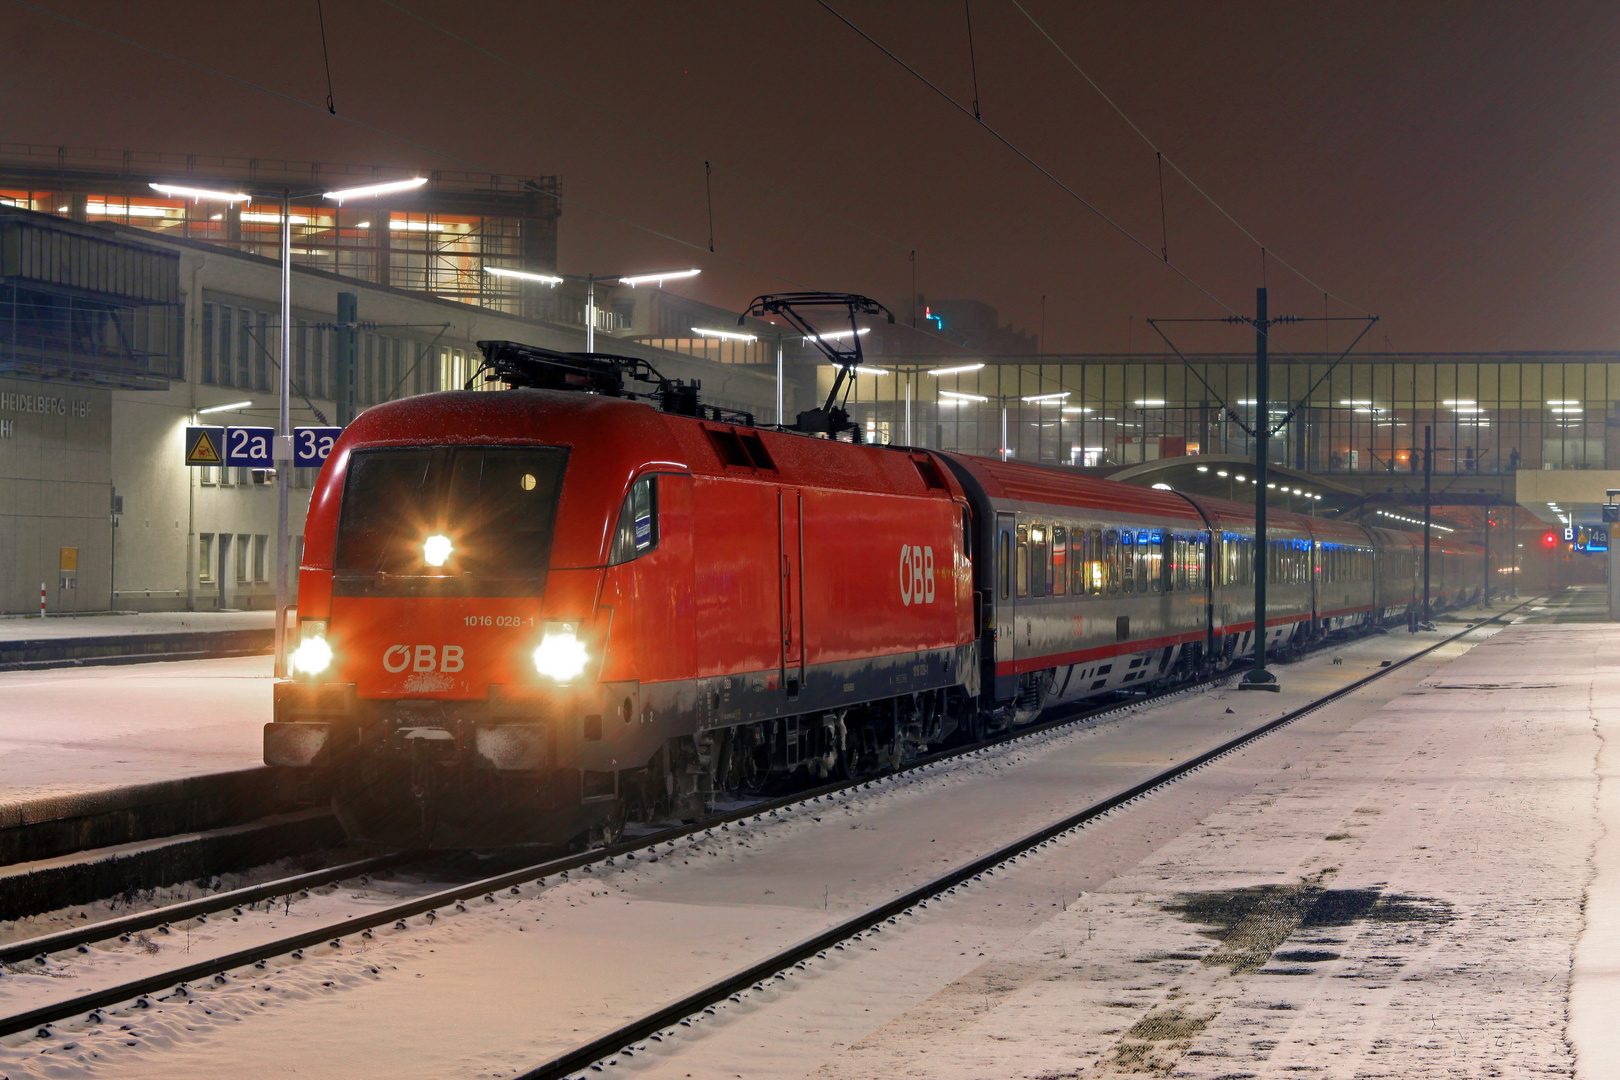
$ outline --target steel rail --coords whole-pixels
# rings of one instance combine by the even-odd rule
[[[256,902],[260,900],[339,882],[371,871],[385,869],[412,858],[413,854],[401,852],[366,858],[174,904],[92,923],[7,944],[0,945],[0,963],[11,963],[117,936],[130,934]]]
[[[634,1043],[664,1033],[686,1019],[751,988],[762,988],[765,980],[785,980],[785,971],[869,932],[881,932],[882,926],[957,887],[977,879],[1091,821],[1143,797],[1227,755],[1342,698],[1396,670],[1533,602],[1527,602],[1479,621],[1423,649],[1375,671],[1102,800],[1039,829],[890,900],[876,906],[611,1031],[518,1076],[516,1080],[563,1080],[634,1047]]]
[[[229,971],[322,944],[340,947],[340,939],[423,914],[432,915],[437,909],[509,889],[580,868],[588,872],[592,866],[747,818],[759,818],[776,810],[888,780],[945,761],[1007,743],[1028,739],[1049,731],[1192,692],[1241,674],[1242,667],[1137,699],[1102,703],[963,747],[939,751],[885,773],[869,775],[805,790],[602,848],[558,858],[447,888],[409,901],[328,922],[316,928],[0,1018],[0,1038],[38,1026],[47,1035],[49,1025],[82,1013],[97,1021],[100,1010],[173,988],[181,997],[189,993],[189,982],[210,978],[222,984],[230,981]],[[18,942],[6,947],[11,954],[27,957],[114,936],[86,934],[107,922]],[[1516,611],[1517,607],[1487,618],[1297,711],[1300,716],[1483,625]],[[215,903],[211,911],[201,906],[222,899],[222,895],[174,906],[200,908],[190,916],[210,913],[234,905]],[[1238,746],[1287,722],[1288,717],[1236,738]],[[268,895],[285,895],[285,880],[250,888],[271,891]],[[335,867],[300,877],[314,877],[329,883]],[[610,1053],[644,1035],[631,1035],[606,1052]],[[1163,783],[1169,772],[1144,783],[1150,787]],[[563,1076],[566,1072],[536,1072],[525,1076]],[[133,920],[158,913],[152,911],[127,917]],[[1004,861],[1005,855],[986,856],[991,862]],[[1230,752],[1228,747],[1209,752],[1213,755]],[[669,1026],[662,1022],[647,1033]],[[176,921],[172,916],[153,925]],[[587,1065],[605,1056],[599,1052]]]

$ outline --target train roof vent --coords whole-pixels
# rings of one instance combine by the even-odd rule
[[[771,471],[777,471],[774,462],[764,445],[763,440],[757,432],[727,428],[706,427],[706,433],[723,464],[729,467]]]
[[[914,466],[928,489],[933,490],[950,490],[947,485],[936,463],[928,456],[919,454],[910,456]]]

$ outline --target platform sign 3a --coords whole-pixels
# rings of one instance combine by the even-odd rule
[[[242,467],[258,469],[273,469],[272,450],[276,430],[271,427],[226,427],[225,432],[225,464],[230,467]]]
[[[225,464],[225,428],[221,426],[187,426],[185,434],[185,465],[190,466],[219,466]]]
[[[336,441],[343,431],[342,427],[312,427],[294,427],[293,432],[293,466],[300,468],[319,468],[324,465]]]

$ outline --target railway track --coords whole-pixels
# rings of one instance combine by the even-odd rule
[[[526,886],[542,886],[551,878],[651,852],[656,846],[799,804],[895,780],[937,764],[1207,688],[1241,675],[1241,669],[1137,698],[1072,709],[1059,716],[967,747],[930,753],[888,773],[826,785],[767,800],[603,848],[549,860],[447,888],[419,897],[325,922],[311,928],[0,1018],[0,1038],[33,1029],[46,1037],[52,1025],[79,1016],[92,1025],[102,1023],[101,1011],[129,1002],[145,1008],[154,994],[186,999],[192,983],[228,984],[234,971],[318,946],[342,947],[343,939],[359,935],[369,938],[378,927],[406,928],[411,918],[435,919],[437,910],[493,901],[497,892],[520,895]],[[1495,622],[1529,604],[1525,603],[1476,622],[1411,655],[1119,793],[753,965],[524,1074],[531,1078],[565,1078],[724,1000],[858,936],[1100,816],[1137,799],[1489,623]],[[0,946],[0,964],[45,960],[50,954],[72,950],[88,954],[91,944],[154,929],[175,930],[188,921],[297,895],[398,865],[414,857],[411,853],[392,853]]]

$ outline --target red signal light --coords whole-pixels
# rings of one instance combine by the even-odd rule
[[[1550,549],[1556,547],[1558,540],[1558,534],[1554,531],[1548,531],[1543,535],[1542,540],[1543,546]]]

